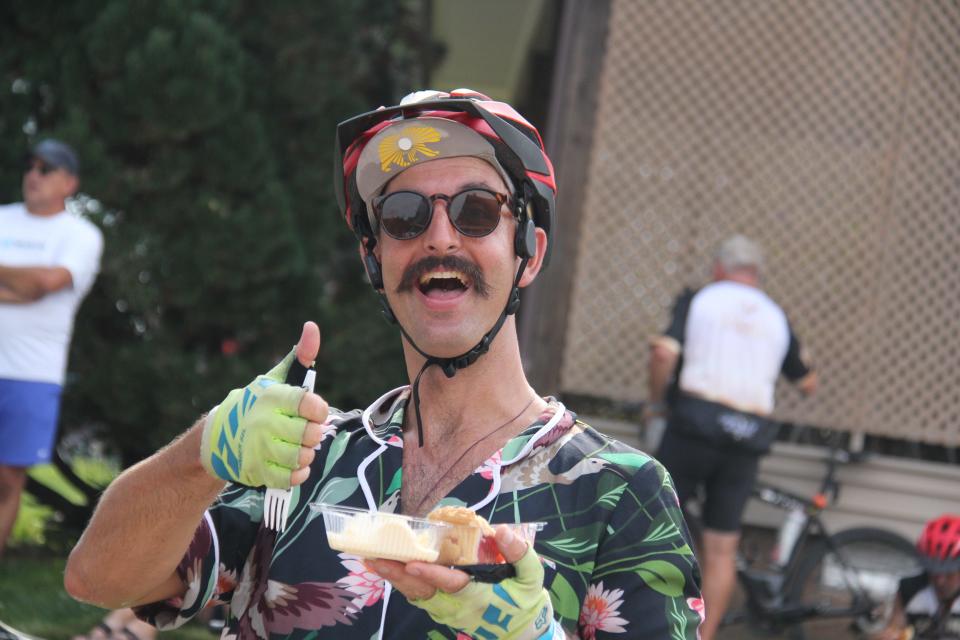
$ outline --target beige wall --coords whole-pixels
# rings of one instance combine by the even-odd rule
[[[568,14],[580,10],[580,24],[588,23],[591,6],[609,11],[603,40],[592,44],[601,62],[591,75],[569,60],[557,70],[554,114],[590,109],[592,123],[586,136],[579,117],[551,134],[560,179],[560,230],[569,248],[535,294],[538,329],[527,332],[533,378],[556,379],[556,390],[617,400],[643,400],[646,390],[647,338],[664,327],[674,295],[684,286],[701,284],[707,279],[710,251],[727,234],[738,231],[757,238],[768,250],[767,289],[784,307],[822,373],[822,393],[807,402],[789,387],[779,390],[779,416],[792,421],[953,446],[960,445],[960,194],[960,51],[960,4],[914,0],[841,0],[836,2],[654,1],[613,0],[593,3],[570,2]],[[562,357],[551,359],[534,342],[552,326],[562,328],[554,343]],[[562,45],[589,56],[590,46],[568,25]]]

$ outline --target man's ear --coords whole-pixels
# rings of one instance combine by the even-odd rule
[[[76,194],[79,189],[80,182],[78,177],[72,174],[67,173],[65,177],[64,188],[67,192],[67,196],[65,197],[70,197]]]
[[[525,287],[532,283],[539,272],[543,264],[543,258],[546,252],[548,242],[546,233],[541,227],[536,227],[534,232],[536,241],[536,249],[535,253],[528,261],[525,268],[524,273],[519,282],[519,287]]]

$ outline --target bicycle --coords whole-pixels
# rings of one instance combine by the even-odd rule
[[[880,630],[887,622],[900,578],[920,572],[920,567],[913,544],[898,534],[874,527],[849,528],[835,533],[829,532],[820,515],[837,497],[840,488],[835,476],[837,467],[855,459],[848,451],[831,446],[825,473],[817,493],[808,499],[767,483],[757,482],[753,496],[766,503],[793,513],[802,514],[803,520],[792,545],[786,527],[792,518],[787,518],[779,533],[787,547],[778,549],[776,561],[768,568],[754,568],[741,547],[738,562],[737,579],[747,600],[742,609],[729,612],[720,627],[745,621],[750,628],[773,634],[785,632],[792,640],[819,640],[827,637],[834,638],[839,630],[865,636]]]

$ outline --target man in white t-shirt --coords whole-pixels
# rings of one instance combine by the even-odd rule
[[[706,618],[700,629],[702,640],[712,640],[729,601],[736,580],[736,556],[743,510],[754,485],[760,457],[769,449],[779,425],[768,417],[773,410],[775,383],[781,374],[796,384],[806,396],[815,392],[818,376],[801,355],[800,345],[782,309],[760,289],[761,247],[742,235],[733,235],[721,244],[714,263],[713,282],[696,291],[685,291],[677,300],[668,329],[652,340],[646,416],[667,415],[667,425],[656,456],[673,477],[681,506],[703,488],[701,561]]]
[[[24,202],[0,207],[0,557],[15,521],[29,466],[49,461],[57,427],[61,393],[75,313],[97,276],[103,245],[102,231],[89,221],[66,211],[66,199],[75,193],[79,185],[79,164],[75,152],[64,143],[50,138],[37,144],[27,158],[22,184]]]

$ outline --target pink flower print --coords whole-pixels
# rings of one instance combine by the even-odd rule
[[[500,466],[502,458],[500,449],[498,450],[483,463],[480,468],[480,475],[487,480],[492,480],[493,478],[494,469]]]
[[[702,598],[687,598],[686,603],[689,608],[697,613],[701,624],[702,624],[705,619],[705,606]],[[697,638],[700,639],[700,632],[698,627],[697,634]]]
[[[338,580],[337,584],[344,587],[355,596],[351,604],[354,611],[373,605],[382,599],[384,591],[384,581],[382,577],[368,570],[364,564],[355,556],[349,554],[341,553],[339,556],[344,567],[348,570],[350,574]]]
[[[628,622],[619,616],[619,609],[623,601],[623,589],[604,590],[602,581],[594,585],[590,585],[582,606],[579,622],[583,640],[594,640],[597,631],[602,631],[610,633],[623,633]]]
[[[396,435],[392,435],[387,439],[387,444],[394,446],[402,446],[402,439]]]

